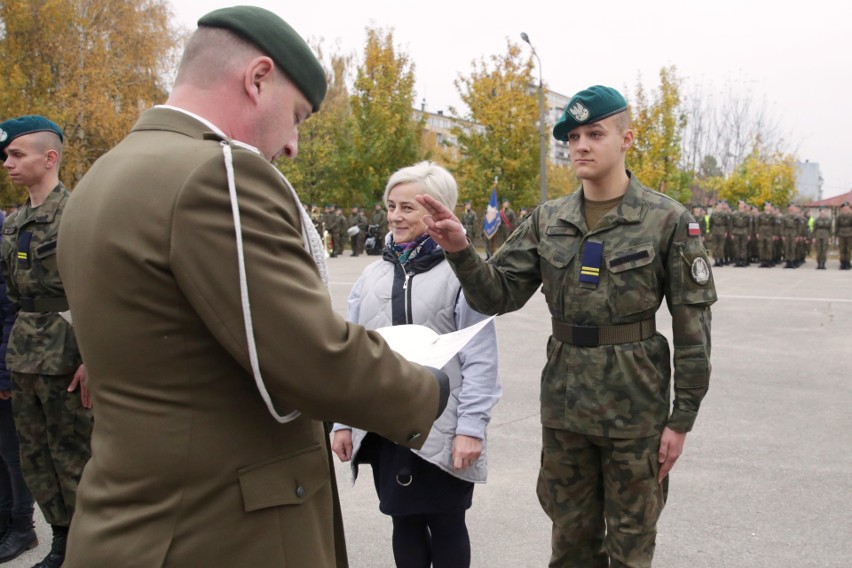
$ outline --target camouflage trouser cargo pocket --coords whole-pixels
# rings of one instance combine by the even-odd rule
[[[551,567],[642,567],[651,565],[656,535],[656,524],[665,503],[667,480],[662,484],[657,483],[659,438],[655,436],[635,439],[611,439],[582,435],[567,431],[543,428],[542,462],[537,485],[537,493],[542,507],[553,523]]]

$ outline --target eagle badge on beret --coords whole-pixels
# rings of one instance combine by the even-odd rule
[[[568,110],[577,122],[585,122],[589,118],[590,114],[589,109],[584,105],[578,101],[568,109]]]
[[[710,270],[706,260],[702,257],[696,257],[693,261],[691,267],[691,276],[694,282],[702,286],[707,284],[710,279]]]
[[[8,137],[8,133],[5,130],[1,129],[0,130],[0,142],[5,142]]]

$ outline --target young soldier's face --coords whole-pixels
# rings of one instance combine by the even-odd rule
[[[8,172],[14,184],[29,187],[39,182],[48,170],[48,152],[38,144],[35,133],[20,136],[12,141],[6,148],[7,157],[3,165]]]
[[[604,178],[614,170],[624,168],[624,155],[627,149],[632,145],[633,137],[632,131],[628,129],[623,132],[619,130],[617,120],[620,118],[616,115],[591,124],[579,126],[568,133],[569,152],[575,174],[581,179],[595,180]]]

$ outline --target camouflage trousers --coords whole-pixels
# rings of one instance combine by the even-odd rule
[[[659,436],[634,439],[614,439],[583,435],[568,431],[543,427],[542,461],[537,486],[539,501],[552,522],[552,553],[549,568],[650,568],[655,547],[656,525],[666,501],[668,478],[661,483],[657,483]]]
[[[49,376],[13,372],[13,412],[19,439],[21,458],[21,468],[26,482],[49,524],[68,527],[74,512],[77,488],[83,468],[90,456],[90,440],[92,428],[92,413],[82,406],[79,389],[70,393],[66,390],[74,375]]]

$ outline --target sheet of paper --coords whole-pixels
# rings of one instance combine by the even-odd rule
[[[423,325],[405,325],[391,326],[377,329],[392,349],[410,361],[423,365],[442,369],[474,336],[496,317],[492,316],[484,320],[461,330],[441,335]]]

